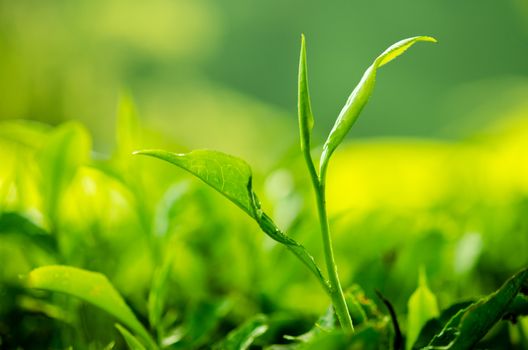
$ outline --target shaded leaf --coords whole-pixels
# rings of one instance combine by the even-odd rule
[[[119,332],[120,332],[128,346],[130,350],[146,350],[145,348],[138,339],[125,328],[123,327],[119,324],[115,324],[115,326]]]
[[[314,326],[307,332],[298,336],[284,336],[286,339],[304,343],[312,341],[317,337],[322,334],[330,332],[336,328],[337,321],[335,313],[333,306],[330,306],[327,310],[323,315],[319,317]]]
[[[56,265],[58,266],[47,266],[36,268],[29,273],[28,280],[28,287],[63,293],[77,297],[98,307],[112,315],[140,336],[148,343],[150,348],[156,349],[155,343],[141,323],[137,319],[118,292],[103,274],[89,271],[73,267]]]
[[[302,34],[301,41],[301,47],[299,67],[298,78],[298,117],[300,134],[301,148],[304,151],[309,152],[310,148],[310,143],[311,133],[314,123],[314,119],[312,111],[308,86],[305,38]]]
[[[265,315],[256,315],[256,316],[247,321],[237,328],[230,332],[222,342],[215,346],[215,349],[230,350],[244,350],[249,348],[257,337],[265,333],[268,328],[268,323]]]
[[[427,349],[434,349],[441,348],[457,350],[462,349],[469,349],[475,346],[502,317],[507,312],[508,308],[512,302],[528,280],[528,269],[524,269],[509,279],[499,290],[461,310],[454,316],[450,320],[444,327],[442,331],[433,338]]]
[[[427,346],[436,334],[439,334],[450,319],[461,310],[466,308],[474,302],[471,301],[464,302],[458,303],[452,305],[446,309],[441,312],[440,316],[429,320],[426,323],[422,328],[419,335],[417,339],[414,343],[412,349],[421,349]]]
[[[427,321],[438,316],[439,312],[436,297],[428,288],[426,279],[425,270],[420,269],[418,288],[416,290],[411,296],[408,302],[408,312],[407,335],[407,342],[406,349],[411,349],[419,335],[420,331]]]
[[[169,280],[170,271],[172,266],[173,258],[172,254],[168,252],[168,255],[160,266],[155,270],[148,298],[148,308],[149,322],[151,327],[154,328],[158,326],[160,322],[165,304],[167,292],[167,284]]]
[[[417,36],[400,41],[391,46],[381,54],[365,72],[362,78],[349,97],[345,105],[341,111],[324,145],[320,163],[321,173],[324,173],[325,169],[330,157],[337,147],[343,140],[351,128],[358,118],[362,110],[368,101],[373,91],[375,84],[377,69],[400,55],[415,43],[420,41],[429,42],[437,42],[434,38],[426,36]]]

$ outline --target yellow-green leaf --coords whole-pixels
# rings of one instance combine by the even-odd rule
[[[36,268],[29,273],[28,280],[28,287],[33,288],[64,293],[81,299],[98,307],[112,315],[118,320],[141,337],[147,343],[152,350],[157,348],[155,343],[147,331],[135,316],[118,292],[103,274],[89,271],[73,267],[56,265],[57,266],[47,266]]]
[[[90,136],[84,127],[77,123],[65,123],[54,130],[44,144],[38,156],[42,178],[43,197],[45,201],[45,205],[49,218],[53,221],[55,221],[62,194],[75,175],[78,168],[82,165],[88,162],[90,153],[91,143]]]
[[[426,278],[426,274],[422,268],[420,271],[418,288],[416,290],[411,296],[408,302],[408,314],[407,337],[406,349],[408,350],[412,348],[412,346],[418,337],[422,328],[427,321],[439,315],[439,311],[437,301],[435,295],[428,289]]]
[[[321,156],[320,167],[321,173],[324,173],[330,157],[337,147],[343,140],[351,128],[358,118],[362,110],[368,101],[373,91],[375,84],[376,76],[378,68],[386,64],[403,53],[414,44],[421,41],[428,42],[437,42],[434,38],[426,36],[419,36],[402,40],[391,46],[381,54],[365,72],[359,83],[352,92],[340,113],[323,147],[323,152]]]

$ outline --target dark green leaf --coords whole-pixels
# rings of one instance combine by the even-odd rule
[[[323,173],[331,155],[344,138],[358,118],[362,110],[368,101],[373,91],[376,79],[377,69],[391,61],[400,55],[417,42],[421,41],[430,42],[437,42],[434,38],[426,36],[418,36],[411,38],[405,39],[396,43],[383,52],[365,72],[359,83],[349,97],[345,105],[341,111],[324,145],[320,163],[321,173]]]
[[[452,317],[456,314],[461,310],[466,308],[474,302],[471,301],[464,302],[458,303],[452,305],[446,309],[442,311],[439,317],[428,320],[424,326],[423,326],[417,339],[413,345],[412,349],[421,349],[427,346],[436,334],[439,334]]]
[[[323,315],[319,317],[314,326],[307,332],[298,336],[285,336],[286,339],[304,343],[312,341],[317,337],[322,334],[327,333],[333,331],[336,327],[337,320],[333,306],[330,306],[327,310]]]
[[[112,315],[140,336],[149,344],[149,348],[155,349],[156,345],[149,334],[143,326],[138,320],[117,291],[104,275],[98,273],[67,266],[45,266],[33,270],[29,273],[28,280],[28,287],[63,293],[77,297],[98,307]]]
[[[433,349],[442,348],[455,350],[468,349],[473,348],[501,318],[507,312],[508,308],[528,279],[528,269],[525,269],[515,275],[511,278],[498,290],[492,294],[472,304],[465,309],[460,311],[444,326],[443,330],[432,339],[427,349]]]
[[[145,348],[138,339],[125,328],[123,327],[119,324],[115,324],[115,326],[121,334],[125,340],[130,350],[146,350]]]

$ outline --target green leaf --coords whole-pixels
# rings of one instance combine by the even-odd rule
[[[173,153],[161,150],[143,150],[134,152],[134,154],[145,155],[161,159],[173,164],[189,172],[200,179],[226,197],[238,206],[252,217],[257,219],[252,189],[252,175],[250,167],[243,160],[220,152],[207,150],[199,150],[184,154]]]
[[[297,336],[293,336],[285,335],[284,338],[290,340],[302,343],[307,343],[312,341],[319,336],[323,334],[328,333],[336,329],[337,320],[333,306],[330,306],[327,310],[323,315],[319,317],[314,326],[308,331],[302,334]]]
[[[151,287],[148,298],[148,313],[150,326],[153,328],[157,327],[160,323],[165,304],[168,287],[168,283],[174,255],[169,252],[161,265],[155,269]]]
[[[324,173],[330,157],[349,131],[358,118],[362,110],[368,101],[373,91],[375,84],[377,69],[391,61],[400,55],[417,42],[421,41],[428,42],[436,42],[436,39],[426,36],[418,36],[400,41],[391,46],[381,54],[365,72],[362,78],[349,97],[345,105],[341,111],[323,147],[323,151],[320,162],[320,172]]]
[[[470,349],[474,347],[503,316],[507,312],[509,307],[528,280],[528,269],[524,269],[509,279],[500,289],[486,297],[472,304],[466,308],[458,312],[431,341],[426,349],[446,349],[455,350]]]
[[[301,37],[301,47],[299,67],[298,78],[298,114],[301,148],[304,152],[309,152],[310,148],[310,143],[311,133],[314,123],[314,118],[312,112],[308,84],[305,39],[304,34]]]
[[[161,150],[144,150],[134,152],[134,154],[151,156],[171,163],[187,171],[200,179],[230,200],[257,221],[262,230],[273,239],[287,246],[309,269],[318,279],[328,293],[329,286],[321,271],[312,257],[303,246],[282,232],[275,224],[267,214],[262,211],[257,197],[252,188],[252,174],[251,169],[247,163],[239,158],[216,151],[204,150],[199,150],[184,154],[173,153]]]
[[[64,124],[55,129],[43,146],[41,150],[38,158],[41,170],[43,191],[43,196],[45,203],[45,207],[52,225],[55,223],[62,193],[71,182],[77,171],[80,166],[88,162],[91,147],[89,134],[83,126],[74,122]]]
[[[428,320],[439,316],[439,311],[435,295],[428,289],[425,271],[420,268],[419,283],[418,287],[416,290],[411,296],[408,302],[408,314],[407,337],[406,349],[410,349],[418,337],[421,330]]]
[[[115,324],[115,326],[121,334],[125,340],[130,350],[146,350],[145,348],[138,339],[125,328],[123,327],[119,324]]]
[[[17,145],[33,149],[41,146],[45,139],[47,134],[50,130],[50,126],[42,123],[28,120],[11,120],[0,122],[0,139],[8,141]]]
[[[33,288],[64,293],[81,299],[98,307],[112,315],[129,328],[142,337],[152,350],[157,348],[155,343],[147,331],[137,319],[118,292],[103,274],[89,271],[73,267],[56,265],[58,266],[47,266],[36,268],[29,273],[28,280],[28,287]]]
[[[256,338],[265,333],[268,329],[268,322],[266,316],[260,314],[252,318],[237,328],[230,332],[224,340],[219,344],[215,346],[215,349],[230,350],[244,350],[249,348],[253,343]]]

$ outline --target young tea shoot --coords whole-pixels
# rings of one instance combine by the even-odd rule
[[[419,36],[403,40],[391,46],[381,54],[367,70],[360,82],[353,91],[338,117],[336,122],[324,145],[318,173],[311,157],[311,131],[314,125],[314,121],[309,94],[305,39],[302,35],[299,69],[298,92],[298,112],[301,147],[309,172],[315,192],[328,277],[326,279],[312,256],[303,246],[281,231],[267,214],[262,210],[257,195],[253,192],[251,170],[248,164],[238,158],[215,151],[203,150],[195,151],[185,154],[179,154],[161,150],[142,150],[134,153],[155,157],[176,165],[197,177],[229,199],[256,221],[264,232],[273,239],[284,245],[314,274],[330,297],[342,328],[350,332],[354,330],[352,322],[343,293],[335,262],[325,202],[325,181],[327,165],[331,155],[343,140],[363,109],[372,93],[378,68],[393,60],[417,42],[437,42],[433,37]]]

